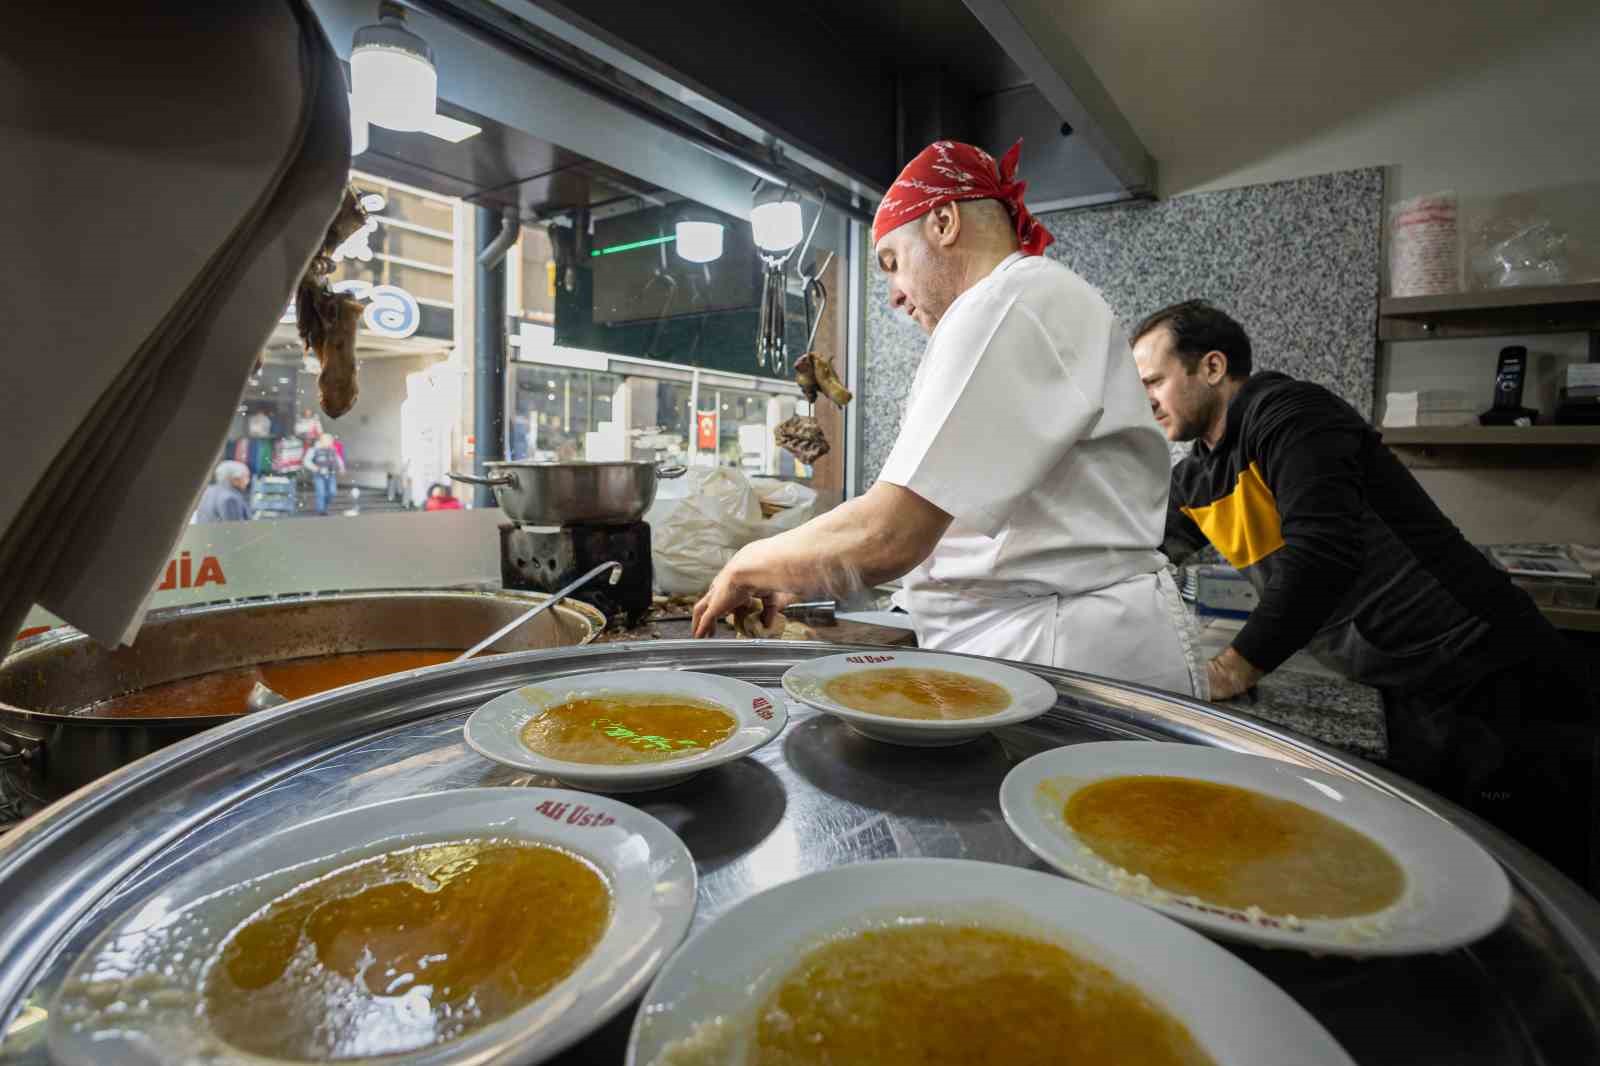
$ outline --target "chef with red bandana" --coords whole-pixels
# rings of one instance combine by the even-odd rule
[[[695,608],[695,633],[710,637],[718,618],[761,597],[768,624],[776,610],[798,596],[842,595],[897,578],[921,647],[1034,662],[1205,696],[1178,594],[1161,554],[1170,466],[1164,437],[1151,416],[1123,328],[1099,293],[1073,271],[1041,254],[1053,238],[1023,205],[1024,183],[1015,179],[1020,142],[998,160],[972,145],[939,140],[908,163],[879,206],[872,231],[877,264],[889,279],[890,303],[930,334],[893,450],[871,490],[792,531],[749,545],[733,557]]]

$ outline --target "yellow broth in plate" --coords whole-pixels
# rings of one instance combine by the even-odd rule
[[[1056,944],[983,925],[930,923],[875,929],[830,941],[811,951],[787,974],[762,1007],[747,1061],[753,1066],[1011,1066],[1022,1064],[1080,1063],[1098,1066],[1214,1066],[1184,1025],[1130,982]]]
[[[724,742],[738,730],[737,718],[715,703],[681,695],[634,693],[573,696],[545,710],[526,724],[521,733],[522,743],[535,753],[556,760],[597,765],[626,765],[668,761],[704,752]]]
[[[246,1053],[293,1061],[318,1062],[403,1053],[451,1041],[525,1007],[573,972],[598,944],[610,920],[611,894],[604,876],[589,862],[560,848],[528,842],[472,838],[400,848],[333,870],[279,896],[231,932],[204,978],[203,1011],[217,1037]]]
[[[990,681],[951,671],[929,668],[884,667],[841,674],[823,685],[823,693],[837,704],[862,712],[894,718],[922,720],[962,720],[986,717],[1004,711],[1012,702],[1008,690]]]
[[[1145,875],[1153,885],[1173,894],[1239,910],[1255,907],[1269,914],[1332,919],[1371,914],[1394,904],[1405,888],[1405,874],[1395,859],[1377,842],[1338,821],[1299,804],[1229,785],[1170,776],[1138,775],[1107,778],[1077,790],[1066,802],[1062,816],[1074,834],[1100,858],[1131,873]]]

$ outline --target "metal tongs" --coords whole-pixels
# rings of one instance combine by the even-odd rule
[[[548,599],[532,608],[456,657],[450,662],[460,662],[471,658],[544,612],[555,606],[576,590],[607,569],[612,570],[608,584],[616,585],[620,579],[622,568],[620,563],[614,561],[601,564],[567,585]],[[253,712],[291,702],[287,698],[258,681],[252,688],[247,698],[247,712]]]
[[[775,376],[786,376],[787,353],[785,321],[786,277],[785,265],[787,256],[782,260],[763,256],[764,268],[762,301],[758,333],[757,356],[758,367],[771,369]]]
[[[790,261],[803,264],[821,218],[825,201],[819,191],[819,206],[804,240],[797,252],[793,249],[777,254],[760,253],[763,264],[763,289],[756,352],[757,366],[779,377],[787,377],[790,372],[786,334],[787,267]],[[815,331],[807,311],[808,347]],[[809,291],[816,277],[800,276]],[[756,189],[762,183],[758,179]]]

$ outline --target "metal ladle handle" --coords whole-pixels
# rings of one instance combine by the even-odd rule
[[[622,569],[621,563],[613,561],[601,564],[570,583],[547,600],[521,615],[508,624],[456,657],[453,661],[458,662],[471,658],[538,615],[553,607],[573,592],[607,569],[613,569],[609,584],[614,585],[618,583]]]
[[[601,564],[572,582],[545,601],[524,613],[485,639],[459,655],[452,661],[459,662],[470,658],[545,611],[556,605],[574,591],[608,568],[614,569],[609,583],[614,585],[618,582],[622,568],[620,563],[613,561]],[[252,712],[263,710],[290,702],[287,698],[259,681],[252,688],[246,700],[247,711]]]

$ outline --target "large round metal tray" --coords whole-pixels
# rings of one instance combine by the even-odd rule
[[[755,892],[823,867],[896,856],[963,857],[1038,866],[1000,818],[997,787],[1013,763],[1048,747],[1110,738],[1176,740],[1268,755],[1364,782],[1417,804],[1464,828],[1507,866],[1517,893],[1511,917],[1500,930],[1468,948],[1441,955],[1363,961],[1227,946],[1309,1008],[1362,1066],[1433,1063],[1507,1065],[1600,1062],[1600,905],[1532,854],[1453,806],[1355,758],[1197,702],[1063,671],[1037,668],[1061,695],[1055,708],[1041,719],[956,748],[914,750],[881,745],[860,737],[835,720],[795,706],[785,736],[753,755],[665,791],[629,798],[678,832],[697,859],[701,879],[696,929]],[[841,651],[840,645],[667,641],[526,653],[434,669],[426,676],[374,681],[231,723],[166,748],[95,782],[0,838],[0,1006],[11,1032],[0,1046],[0,1062],[43,1064],[39,1017],[72,959],[118,914],[159,884],[245,841],[312,817],[398,795],[531,780],[474,754],[461,742],[460,723],[480,703],[517,684],[591,670],[659,666],[710,671],[775,688],[784,670],[800,660]],[[558,1059],[562,1063],[620,1063],[632,1012]],[[494,1061],[525,1062],[514,1045]]]

